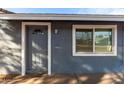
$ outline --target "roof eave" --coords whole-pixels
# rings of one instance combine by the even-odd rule
[[[73,15],[68,14],[70,15],[65,14],[67,15],[62,14],[64,15],[58,14],[0,14],[0,19],[7,20],[71,20],[86,21],[90,21],[88,20],[93,21],[124,21],[124,15],[74,15],[72,14]]]

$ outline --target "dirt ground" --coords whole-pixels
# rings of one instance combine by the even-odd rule
[[[105,74],[81,74],[79,75],[75,74],[71,75],[67,74],[55,74],[50,76],[46,74],[32,75],[20,76],[22,75],[0,75],[0,84],[123,84],[124,82],[123,83],[124,79],[124,74],[120,73],[109,73]]]

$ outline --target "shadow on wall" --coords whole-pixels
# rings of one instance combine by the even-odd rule
[[[52,34],[52,42],[53,46],[52,51],[52,62],[53,60],[52,68],[52,72],[59,73],[68,73],[66,72],[73,73],[98,73],[103,72],[101,73],[108,72],[119,72],[124,71],[124,69],[120,68],[124,66],[122,58],[123,58],[122,52],[122,30],[120,29],[118,29],[118,35],[119,39],[117,52],[117,56],[81,56],[83,57],[77,56],[73,56],[72,53],[72,33],[71,29],[68,28],[66,29],[61,28],[61,31],[58,32],[62,32],[56,35],[54,34]]]
[[[20,73],[21,67],[20,68],[21,64],[21,60],[20,62],[21,58],[21,30],[20,32],[21,27],[19,26],[21,26],[21,22],[17,21],[19,22],[15,21],[10,21],[0,20],[0,74],[7,74],[12,73],[10,74],[15,73]]]
[[[118,29],[118,34],[119,40],[117,49],[118,55],[116,56],[94,56],[85,56],[81,57],[77,56],[72,56],[72,36],[71,29],[63,29],[63,27],[60,35],[60,33],[57,35],[52,34],[53,36],[52,42],[54,47],[52,48],[54,52],[52,52],[52,63],[53,61],[52,68],[52,73],[58,74],[63,73],[82,74],[86,73],[92,75],[90,75],[85,78],[87,79],[82,82],[85,83],[84,81],[89,82],[87,81],[94,80],[94,82],[99,82],[104,76],[104,74],[101,74],[97,75],[97,79],[96,80],[92,74],[105,73],[113,73],[112,76],[114,75],[115,76],[121,79],[118,80],[122,80],[124,79],[117,74],[119,73],[123,73],[124,69],[124,66],[122,58],[123,58],[122,52],[122,30],[120,29]],[[114,81],[113,77],[111,80],[113,79]],[[59,38],[56,37],[58,36]],[[60,41],[62,42],[59,42]]]
[[[68,77],[69,72],[70,73],[75,76],[76,80],[76,82],[74,79],[74,82],[83,84],[87,84],[88,82],[88,84],[105,83],[124,83],[124,82],[123,65],[120,63],[116,65],[117,64],[105,64],[103,63],[108,61],[106,61],[102,62],[100,59],[98,60],[91,61],[93,62],[92,64],[90,60],[89,63],[87,58],[87,61],[85,61],[81,59],[79,61],[79,57],[78,59],[73,57],[68,58],[66,55],[66,59],[64,56],[65,61],[61,61],[64,58],[57,58],[55,59],[60,61],[56,61],[54,59],[54,67],[53,65],[52,70],[54,69],[53,73],[58,74],[64,74],[66,73]],[[58,78],[58,82],[57,81],[57,80],[51,79],[50,78],[51,82],[55,82],[54,81],[58,83],[60,80],[60,84],[61,83],[61,79],[60,78]],[[65,82],[69,83],[71,79],[71,77],[68,81],[68,79],[65,79]],[[118,58],[121,63],[121,59]],[[95,61],[95,64],[93,64],[94,62]],[[113,68],[111,67],[112,65],[113,67]],[[101,68],[101,69],[99,68],[100,66]],[[95,71],[99,70],[98,71],[98,72]],[[70,61],[71,59],[71,63]],[[63,80],[63,77],[62,79]]]

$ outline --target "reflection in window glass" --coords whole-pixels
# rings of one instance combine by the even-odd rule
[[[98,52],[112,52],[112,29],[95,29],[95,51]]]
[[[91,29],[76,29],[76,52],[93,52],[93,30]]]

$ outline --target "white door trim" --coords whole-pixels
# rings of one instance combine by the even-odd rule
[[[21,39],[22,37],[21,42],[22,46],[22,50],[21,53],[22,51],[21,59],[22,67],[21,71],[21,75],[24,76],[26,73],[26,41],[25,43],[26,39],[26,32],[25,34],[26,31],[25,26],[28,25],[47,25],[48,27],[48,75],[51,75],[51,23],[47,22],[22,22],[22,30]]]

